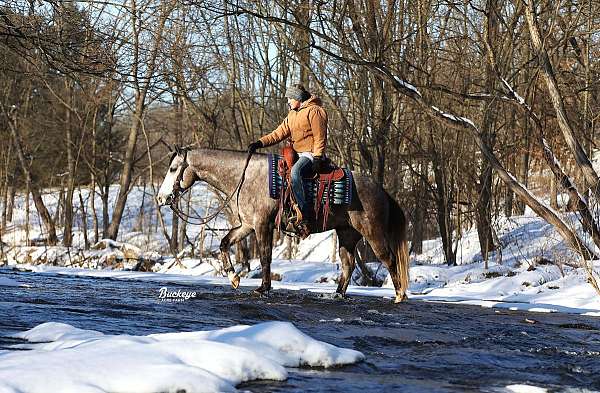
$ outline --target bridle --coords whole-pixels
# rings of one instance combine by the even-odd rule
[[[177,205],[178,200],[191,189],[192,185],[186,188],[182,188],[180,184],[184,177],[184,172],[189,166],[187,158],[188,149],[183,149],[183,159],[180,171],[173,186],[172,192],[171,192],[169,205],[172,211],[182,220],[187,223],[194,225],[204,225],[206,224],[218,216],[226,207],[235,195],[238,215],[238,219],[241,225],[242,223],[239,206],[239,197],[242,186],[245,180],[245,173],[251,159],[253,152],[249,150],[243,170],[237,185],[231,194],[229,194],[225,200],[214,213],[204,217],[192,216],[183,212]]]
[[[187,156],[188,150],[184,148],[183,153],[184,153],[181,168],[175,181],[172,188],[170,203],[171,206],[183,195],[188,191],[191,186],[185,189],[180,186],[181,182],[183,181],[184,175],[185,170],[189,167],[187,160]]]

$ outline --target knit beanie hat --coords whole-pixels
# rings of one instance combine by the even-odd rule
[[[305,90],[301,88],[296,85],[292,85],[287,88],[287,89],[285,93],[285,97],[288,98],[294,99],[301,102],[306,100],[310,98],[310,94]]]

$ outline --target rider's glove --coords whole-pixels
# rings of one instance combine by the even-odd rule
[[[313,168],[314,172],[319,173],[321,173],[324,168],[324,162],[321,156],[314,156],[313,159]]]
[[[248,146],[248,152],[253,153],[258,149],[264,147],[263,143],[259,140],[258,141],[250,143]]]

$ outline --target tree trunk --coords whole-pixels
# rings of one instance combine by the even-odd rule
[[[73,197],[75,182],[75,166],[73,154],[72,119],[71,109],[66,108],[65,141],[65,148],[67,152],[67,162],[66,193],[64,203],[64,220],[63,243],[64,247],[70,247],[72,243],[73,211]],[[72,95],[70,83],[67,83],[67,91],[69,104],[72,104]]]
[[[97,213],[96,209],[95,200],[96,192],[95,194],[96,184],[96,178],[94,174],[92,174],[92,178],[89,190],[90,207],[92,215],[92,221],[94,236],[94,244],[99,241],[99,226]]]
[[[30,190],[29,183],[26,184],[25,201],[25,245],[29,246],[30,244],[30,205],[29,198]]]
[[[297,56],[300,66],[300,77],[299,81],[308,89],[310,62],[310,33],[305,29],[298,28],[295,34],[297,46],[296,50]],[[300,0],[294,12],[294,14],[299,24],[307,27],[310,20],[310,0]]]
[[[526,187],[528,186],[529,175],[530,157],[531,141],[530,134],[531,132],[530,121],[527,117],[525,120],[524,118],[525,126],[525,145],[522,153],[520,157],[520,164],[518,170],[520,182]],[[524,215],[526,206],[525,202],[521,200],[517,200],[515,204],[515,215]]]
[[[111,221],[107,232],[110,239],[116,240],[130,189],[134,167],[134,163],[137,139],[146,107],[146,97],[151,86],[157,65],[157,61],[158,53],[161,48],[164,26],[176,2],[172,1],[162,3],[160,7],[164,7],[160,12],[159,20],[157,22],[157,29],[154,33],[154,40],[151,51],[144,65],[145,71],[142,84],[140,81],[138,74],[140,70],[140,28],[135,9],[135,2],[132,3],[133,9],[132,14],[136,15],[132,21],[134,34],[133,71],[135,90],[135,102],[133,114],[133,120],[129,130],[122,171],[119,184],[119,193],[114,207]]]
[[[81,189],[80,187],[78,191],[80,208],[83,230],[84,243],[84,247],[86,250],[89,249],[90,244],[89,243],[88,235],[87,214],[84,201],[82,195]]]
[[[492,189],[492,169],[489,163],[483,161],[482,166],[482,170],[479,176],[479,197],[476,204],[476,214],[477,230],[481,254],[487,268],[488,254],[495,249],[491,229]],[[482,105],[483,111],[482,137],[488,147],[492,150],[495,143],[495,138],[496,108],[495,101],[486,102]],[[487,0],[486,11],[488,16],[487,21],[486,30],[489,41],[493,45],[496,43],[498,34],[498,4],[497,0]],[[486,88],[489,93],[495,91],[496,80],[496,76],[492,65],[486,63]]]
[[[556,180],[554,176],[552,176],[550,180],[550,207],[556,210],[558,210],[558,189]]]
[[[412,226],[412,234],[411,249],[414,254],[419,255],[423,253],[423,246],[425,222],[425,204],[422,199],[426,192],[424,179],[422,177],[426,175],[428,166],[424,160],[420,160],[419,167],[419,174],[417,177],[413,195],[414,202]]]
[[[8,179],[7,179],[2,190],[2,214],[0,228],[0,232],[1,232],[6,229],[7,225],[7,215],[8,193],[8,187],[9,189]]]
[[[447,187],[443,168],[441,168],[438,162],[434,162],[434,176],[437,190],[436,199],[436,214],[440,235],[441,235],[444,254],[447,265],[452,266],[456,266],[456,255],[452,246],[453,242],[452,237],[453,230],[451,216],[452,208],[450,204],[446,188]]]
[[[63,212],[64,210],[64,188],[62,182],[62,178],[61,181],[61,186],[59,190],[58,200],[54,214],[53,221],[59,226],[61,226],[62,219],[64,216]]]
[[[47,243],[50,245],[56,245],[58,241],[54,222],[44,203],[39,190],[36,185],[35,180],[30,170],[24,150],[17,124],[14,120],[9,119],[9,130],[11,134],[16,154],[26,181],[27,186],[30,190],[34,201],[35,206],[43,222],[43,224],[47,232]]]
[[[135,150],[136,150],[137,138],[140,125],[140,119],[145,108],[145,95],[136,94],[136,105],[131,126],[130,126],[128,139],[125,152],[125,156],[123,160],[123,166],[119,186],[119,191],[115,205],[114,205],[112,217],[108,229],[107,237],[116,241],[118,235],[119,229],[125,208],[130,189],[133,171]]]
[[[541,68],[543,77],[546,83],[552,103],[556,113],[559,126],[567,145],[573,154],[577,165],[596,198],[600,200],[600,179],[594,169],[588,157],[576,136],[567,115],[563,99],[558,88],[558,85],[550,59],[542,41],[540,29],[535,18],[534,0],[528,0],[524,5],[526,19],[529,30],[532,45],[535,49]]]
[[[16,194],[16,188],[15,186],[11,184],[8,189],[8,194],[7,211],[6,218],[7,222],[11,222],[13,221],[13,217],[14,205]],[[13,177],[13,182],[14,180],[17,177]]]
[[[146,187],[146,182],[144,182],[143,188],[142,197],[140,205],[138,212],[138,217],[137,215],[136,221],[133,227],[133,231],[138,232],[142,232],[143,234],[144,218],[145,203]]]
[[[476,214],[477,230],[481,254],[484,261],[488,260],[489,251],[490,252],[495,250],[491,229],[491,212],[492,192],[491,188],[492,184],[492,166],[486,165],[484,172],[480,174],[479,183],[479,197],[476,206]]]
[[[102,214],[103,220],[102,219],[103,229],[103,238],[109,238],[109,208],[108,204],[109,198],[110,186],[108,183],[108,177],[105,178],[105,183],[101,189],[102,210]]]

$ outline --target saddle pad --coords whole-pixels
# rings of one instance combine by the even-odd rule
[[[324,204],[329,196],[331,204],[342,205],[349,205],[352,200],[352,195],[353,179],[351,170],[343,168],[345,175],[341,180],[331,182],[330,195],[328,195],[326,186],[322,202]],[[278,162],[282,159],[281,155],[268,153],[268,178],[269,196],[274,199],[279,199],[281,191],[284,181],[278,172]],[[304,179],[305,194],[308,200],[314,203],[318,192],[320,180],[316,179]]]

